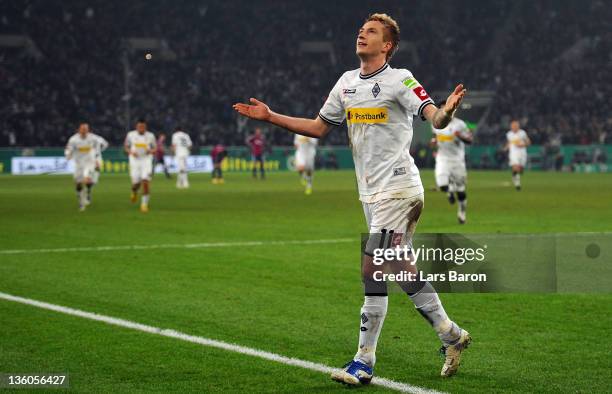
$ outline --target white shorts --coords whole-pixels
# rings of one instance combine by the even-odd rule
[[[526,150],[520,150],[522,151],[517,151],[509,153],[509,165],[512,166],[518,166],[525,167],[527,163],[527,154]]]
[[[435,167],[435,173],[436,183],[438,187],[454,185],[455,187],[455,191],[464,192],[467,180],[467,173],[465,163],[460,161],[454,162],[437,160]]]
[[[132,184],[140,183],[142,181],[148,181],[151,179],[152,169],[153,171],[152,162],[152,158],[136,158],[130,157],[129,164],[129,168]]]
[[[370,203],[362,202],[364,213],[369,230],[370,237],[366,251],[372,247],[376,247],[376,245],[370,245],[370,240],[378,245],[379,236],[378,238],[372,235],[384,233],[388,234],[391,230],[395,235],[393,239],[393,246],[398,245],[407,245],[412,248],[412,236],[413,236],[424,205],[424,194],[420,193],[408,198],[386,199]]]
[[[187,172],[187,156],[175,156],[176,166],[177,164],[177,170],[180,172]]]
[[[316,152],[302,152],[298,150],[295,156],[295,165],[298,169],[302,168],[306,170],[314,170],[315,164],[315,158]]]
[[[87,179],[91,179],[95,171],[96,164],[95,160],[91,162],[83,163],[75,163],[74,179],[77,183],[81,183]]]

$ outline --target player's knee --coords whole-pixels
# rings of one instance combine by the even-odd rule
[[[467,196],[466,192],[464,191],[459,191],[461,192],[457,192],[457,198],[459,201],[463,201],[466,200]]]
[[[382,268],[375,266],[370,264],[368,267],[364,265],[364,269],[362,271],[362,281],[364,285],[364,292],[366,296],[382,296],[387,295],[387,283],[383,280],[382,275],[383,271]]]

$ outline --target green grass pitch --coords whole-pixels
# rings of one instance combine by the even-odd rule
[[[227,174],[225,185],[212,185],[206,175],[191,175],[191,190],[177,190],[173,182],[158,176],[154,179],[149,214],[142,214],[129,201],[128,175],[103,175],[94,192],[94,202],[86,212],[78,213],[71,178],[64,176],[0,177],[0,250],[103,246],[354,238],[356,242],[312,245],[269,245],[183,249],[126,250],[0,255],[0,292],[107,315],[339,367],[356,352],[362,291],[359,275],[359,237],[365,226],[352,171],[316,173],[314,195],[305,196],[295,173],[271,173],[266,181],[255,181],[247,174]],[[404,294],[392,294],[377,353],[376,375],[431,389],[456,393],[527,392],[609,392],[612,388],[609,336],[612,319],[611,294],[441,294],[449,315],[472,333],[475,342],[466,353],[458,375],[446,381],[438,376],[442,364],[437,337]],[[0,373],[69,372],[71,390],[103,392],[129,391],[232,392],[347,392],[320,373],[39,309],[34,307],[0,300]],[[417,232],[503,232],[522,233],[612,231],[612,176],[606,174],[528,173],[523,177],[523,192],[511,189],[509,172],[470,172],[468,191],[468,225],[457,225],[454,206],[449,206],[443,195],[432,191],[433,173],[422,171],[426,192],[425,208]],[[378,392],[387,390],[372,385],[361,391]]]

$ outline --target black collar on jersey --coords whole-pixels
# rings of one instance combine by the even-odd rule
[[[385,63],[382,67],[375,71],[369,74],[364,75],[360,73],[359,76],[362,79],[368,79],[377,75],[382,72],[389,67],[388,63]]]

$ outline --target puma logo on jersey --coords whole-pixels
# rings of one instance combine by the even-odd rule
[[[394,168],[393,171],[393,176],[405,175],[406,173],[406,169],[405,167],[402,167],[398,168]]]
[[[371,124],[380,123],[388,123],[388,112],[387,108],[348,108],[346,111],[346,116],[347,122],[352,124],[361,123]]]

